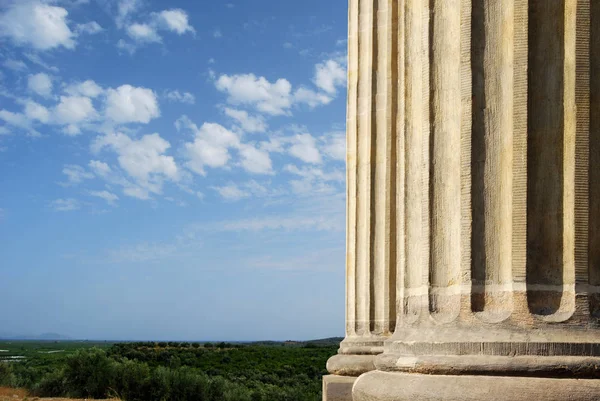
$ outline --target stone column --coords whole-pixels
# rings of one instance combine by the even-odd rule
[[[323,387],[324,401],[351,400],[351,389],[355,379],[361,374],[375,369],[374,357],[383,351],[383,342],[393,334],[396,323],[396,198],[396,138],[398,90],[397,73],[398,64],[397,7],[396,1],[380,2],[357,0],[350,0],[348,54],[347,153],[347,238],[346,273],[346,337],[340,346],[339,353],[328,361],[327,368],[331,375],[324,378]]]
[[[376,369],[361,375],[353,385],[354,401],[443,400],[600,400],[600,284],[600,4],[596,0],[350,0],[348,132],[348,332],[340,350],[360,338],[382,337],[385,351],[374,358]]]

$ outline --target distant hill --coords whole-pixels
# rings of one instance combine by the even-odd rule
[[[304,341],[296,341],[292,340],[282,341],[261,341],[251,342],[251,344],[258,345],[269,345],[267,346],[280,345],[298,347],[309,345],[314,346],[337,346],[345,338],[341,337],[331,337],[329,338],[319,339]]]
[[[70,337],[56,333],[44,333],[39,335],[23,334],[4,333],[0,333],[0,340],[29,340],[46,341],[69,340],[73,340]]]
[[[320,339],[305,341],[305,343],[309,344],[326,346],[331,345],[339,345],[339,344],[343,339],[344,341],[344,337],[332,337],[328,338]]]

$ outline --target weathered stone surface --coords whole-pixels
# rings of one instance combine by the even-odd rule
[[[356,380],[356,377],[343,376],[331,375],[323,376],[323,401],[352,401],[352,389],[353,385]]]
[[[362,374],[371,371],[375,369],[375,355],[353,355],[339,354],[330,358],[327,362],[327,371],[335,375],[348,376],[357,377]]]
[[[596,379],[600,376],[600,112],[600,0],[349,0],[347,148],[348,197],[346,338],[328,366],[334,371],[355,374],[367,366],[340,355],[375,355],[376,372],[364,373],[355,386],[355,395],[363,400],[495,399],[600,399]],[[459,385],[478,390],[462,399]],[[443,399],[430,389],[448,392]]]
[[[353,396],[353,401],[481,401],[485,400],[502,401],[596,401],[600,392],[600,380],[559,379],[497,376],[446,376],[394,373],[374,371],[365,374],[359,377],[354,385]]]

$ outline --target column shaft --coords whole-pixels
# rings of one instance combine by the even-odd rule
[[[450,321],[456,318],[460,309],[461,215],[461,95],[460,52],[460,25],[461,21],[460,8],[460,0],[435,0],[433,4],[433,15],[431,33],[431,95],[431,169],[431,247],[429,308],[432,316],[441,321]]]
[[[487,321],[506,320],[512,311],[512,220],[513,198],[513,158],[514,40],[514,0],[473,0],[475,28],[476,32],[473,36],[473,126],[472,189],[473,225],[472,246],[473,250],[472,271],[472,309],[480,313],[480,317]]]

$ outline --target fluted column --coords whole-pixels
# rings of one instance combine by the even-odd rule
[[[346,270],[346,337],[340,346],[339,353],[328,361],[327,368],[332,375],[324,379],[324,400],[345,399],[353,379],[365,372],[375,369],[373,357],[383,351],[383,342],[393,334],[396,323],[396,249],[394,240],[396,233],[396,199],[397,187],[396,168],[398,80],[398,0],[350,0],[349,5],[347,136],[347,239]]]
[[[374,369],[361,375],[354,385],[354,400],[592,400],[600,398],[600,310],[600,101],[600,6],[593,0],[350,0],[349,36],[347,334],[337,356],[380,353],[374,359]]]

